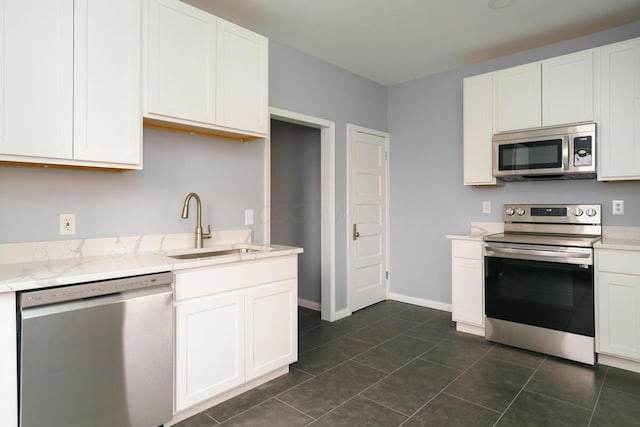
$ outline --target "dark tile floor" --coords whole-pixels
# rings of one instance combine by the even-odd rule
[[[320,320],[319,312],[299,308],[299,361],[291,366],[290,373],[196,415],[180,423],[179,427],[238,426],[406,426],[640,426],[640,374],[602,365],[592,368],[555,358],[490,343],[479,337],[456,332],[450,313],[387,300],[358,312],[347,318],[331,323]]]

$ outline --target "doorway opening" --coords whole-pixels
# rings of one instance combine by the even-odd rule
[[[265,146],[264,182],[265,206],[265,217],[264,234],[266,244],[283,242],[278,240],[298,237],[303,242],[310,242],[309,250],[303,246],[310,256],[303,262],[300,258],[299,281],[304,286],[299,289],[299,304],[311,308],[320,309],[322,319],[329,321],[337,320],[335,305],[335,124],[330,121],[275,108],[270,108],[271,118],[277,128]],[[279,146],[281,141],[273,141],[274,137],[287,133],[307,136],[298,144],[310,146],[294,148],[294,153],[311,158],[319,152],[319,163],[314,166],[317,170],[313,171],[304,171],[304,165],[294,164],[304,159],[291,153],[282,155],[281,151],[288,148]],[[319,177],[319,195],[305,194],[304,184],[286,182],[281,170],[272,171],[272,155],[283,156],[284,163],[280,166],[276,163],[274,167],[298,170],[297,176],[309,175],[313,183],[310,192],[317,191]],[[283,193],[296,193],[302,193],[293,198],[289,195],[283,199]],[[319,136],[319,142],[313,147],[312,139]],[[319,281],[319,301],[314,301],[318,290],[317,285]],[[273,184],[280,187],[271,189]],[[310,226],[306,230],[305,223]]]

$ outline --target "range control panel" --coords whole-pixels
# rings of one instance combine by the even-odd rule
[[[503,217],[505,223],[542,223],[591,224],[601,224],[601,204],[552,204],[544,205],[540,204],[526,205],[504,204]]]

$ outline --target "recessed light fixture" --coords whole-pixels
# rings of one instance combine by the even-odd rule
[[[489,0],[488,5],[489,9],[500,9],[505,8],[512,5],[514,2],[514,0]]]

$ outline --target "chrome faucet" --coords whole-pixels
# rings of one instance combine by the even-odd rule
[[[208,227],[208,233],[203,233],[201,221],[201,201],[199,196],[195,193],[189,193],[185,199],[181,217],[184,219],[188,218],[189,212],[189,203],[192,198],[195,198],[197,207],[197,223],[195,231],[195,244],[196,248],[203,248],[203,238],[211,238],[211,229],[209,224]]]

